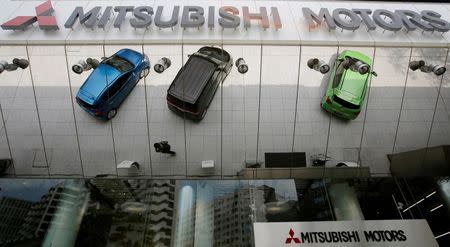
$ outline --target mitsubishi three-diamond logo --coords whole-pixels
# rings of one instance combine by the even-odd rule
[[[35,8],[36,16],[18,16],[2,24],[1,27],[4,30],[25,30],[29,26],[36,22],[38,22],[40,29],[45,30],[58,30],[59,28],[55,17],[51,15],[54,11],[51,1],[52,0],[48,0]]]
[[[289,235],[290,237],[287,238],[285,242],[285,244],[291,244],[293,242],[297,244],[300,244],[301,242],[299,238],[295,237],[294,236],[294,231],[291,229],[290,228]]]

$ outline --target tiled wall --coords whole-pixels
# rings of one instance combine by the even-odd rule
[[[165,96],[169,85],[190,54],[199,49],[201,45],[139,45],[126,47],[148,54],[152,65],[161,57],[171,58],[172,66],[161,75],[152,71],[145,80],[141,80],[119,109],[117,116],[110,122],[97,121],[77,106],[74,98],[79,88],[90,73],[74,74],[70,67],[80,59],[108,57],[125,46],[0,46],[0,60],[10,61],[15,57],[29,59],[31,65],[28,69],[0,73],[0,158],[12,158],[15,166],[7,172],[17,176],[94,176],[100,174],[127,176],[126,172],[116,170],[116,164],[124,160],[134,160],[140,163],[142,176],[183,178],[197,176],[221,178],[233,177],[242,169],[244,161],[264,161],[264,152],[306,152],[308,165],[312,154],[326,154],[332,158],[330,166],[340,161],[351,161],[370,168],[373,175],[385,175],[389,173],[389,164],[385,154],[450,143],[450,78],[447,73],[443,76],[408,70],[408,62],[419,59],[440,64],[446,64],[448,48],[403,48],[284,46],[248,46],[226,45],[222,46],[235,58],[244,57],[249,66],[248,74],[238,74],[236,66],[218,90],[203,121],[196,123],[168,111]],[[332,64],[337,53],[347,49],[361,51],[374,60],[374,70],[379,74],[370,81],[363,110],[356,120],[344,121],[324,112],[319,106],[327,85],[330,73],[323,75],[308,68],[305,62],[314,56]],[[153,143],[166,140],[178,154],[174,157],[153,151]],[[215,168],[207,170],[201,168],[201,160],[215,160]]]

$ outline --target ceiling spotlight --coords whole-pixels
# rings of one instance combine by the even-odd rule
[[[418,60],[420,61],[411,61],[409,64],[409,68],[414,71],[415,71],[420,68],[424,66],[425,64],[426,63],[422,60]]]
[[[437,65],[429,64],[431,65],[429,65],[435,75],[439,76],[444,74],[446,72],[446,68],[445,66]]]
[[[359,60],[352,58],[346,58],[343,62],[342,60],[342,65],[344,69],[350,69],[355,72],[357,72],[361,74],[365,74],[369,72],[370,70],[370,66]]]
[[[312,58],[307,61],[307,65],[310,69],[314,69],[314,70],[318,71],[323,74],[327,73],[330,69],[330,66],[326,63],[324,61],[320,60],[317,58]]]
[[[6,68],[8,64],[8,62],[3,60],[1,61],[0,62],[0,73],[2,73]]]
[[[235,65],[237,68],[239,73],[243,74],[247,73],[249,68],[248,67],[248,66],[243,58],[240,58],[236,60]]]
[[[29,65],[29,64],[28,60],[24,59],[14,58],[11,64],[6,61],[0,61],[0,73],[2,73],[4,71],[14,71],[18,69],[19,68],[24,69],[28,67]]]
[[[433,64],[428,64],[424,61],[422,60],[418,60],[420,61],[411,61],[409,64],[409,68],[414,71],[415,71],[418,69],[423,72],[425,73],[429,73],[433,72],[434,74],[438,76],[443,75],[446,71],[446,67],[444,66]]]
[[[29,65],[29,61],[25,59],[21,59],[15,58],[13,60],[13,64],[17,65],[18,67],[22,69],[26,69]]]
[[[94,69],[96,69],[98,66],[100,62],[96,59],[91,58],[87,58],[86,61],[86,63],[92,67]]]
[[[92,65],[87,63],[86,61],[82,60],[80,60],[77,64],[73,65],[72,68],[73,72],[78,73],[76,74],[80,74],[84,71],[87,71],[91,69],[92,67]]]
[[[368,73],[370,68],[369,65],[366,64],[360,61],[356,61],[354,65],[351,67],[355,70],[361,74],[365,74]]]
[[[167,69],[171,66],[171,60],[169,58],[163,57],[154,65],[154,68],[155,72],[160,73],[164,72]]]

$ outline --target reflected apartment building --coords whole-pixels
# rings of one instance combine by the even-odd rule
[[[53,186],[36,202],[11,198],[2,198],[0,205],[2,212],[2,227],[4,227],[0,241],[2,243],[28,241],[32,241],[36,239],[42,239],[48,232],[51,225],[55,224],[60,227],[64,225],[67,229],[74,230],[69,227],[68,223],[77,223],[73,221],[58,221],[57,219],[66,218],[71,215],[71,210],[78,210],[84,198],[87,198],[88,193],[79,190],[79,183],[70,180]],[[10,217],[16,218],[16,221],[11,221]],[[73,228],[77,229],[78,225]]]
[[[255,222],[271,222],[282,221],[290,217],[292,221],[296,219],[296,215],[281,207],[273,205],[280,205],[293,204],[295,209],[297,204],[295,200],[291,200],[282,195],[291,193],[285,190],[272,187],[270,180],[267,184],[252,184],[229,182],[225,181],[221,182],[217,181],[180,181],[177,185],[177,203],[175,224],[173,246],[240,246],[244,247],[253,246],[253,235],[252,224]]]
[[[109,246],[119,246],[129,241],[133,244],[138,243],[153,246],[170,246],[175,196],[175,182],[172,180],[122,180],[100,179],[89,179],[91,193],[94,194],[94,200],[105,207],[100,206],[96,208],[91,208],[91,215],[104,214],[110,215],[111,224],[108,228],[109,233],[107,237]],[[127,234],[121,234],[122,229],[127,229]],[[143,235],[138,238],[135,237]]]
[[[2,197],[0,200],[0,245],[4,245],[6,243],[14,241],[19,235],[20,230],[21,230],[29,212],[33,202],[19,199],[6,197]]]

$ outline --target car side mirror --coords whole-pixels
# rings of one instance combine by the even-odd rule
[[[379,75],[374,71],[372,71],[371,74],[376,77]]]

